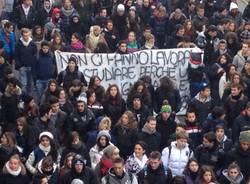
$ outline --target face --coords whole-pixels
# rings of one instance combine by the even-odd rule
[[[21,132],[23,131],[23,123],[19,121],[18,120],[16,126],[18,131]]]
[[[69,9],[71,6],[71,1],[69,0],[65,0],[63,5],[65,9]]]
[[[42,140],[40,141],[43,146],[46,147],[50,146],[50,141],[48,137],[44,136],[40,139]]]
[[[150,167],[151,165],[152,170],[154,170],[158,169],[161,163],[161,160],[157,159],[152,159],[152,157],[149,161]]]
[[[80,141],[79,137],[75,137],[72,142],[73,145],[77,145]]]
[[[204,181],[208,183],[211,182],[212,178],[212,176],[211,172],[207,171],[206,171],[203,176]]]
[[[61,38],[59,37],[55,37],[54,39],[56,44],[60,44],[61,42]]]
[[[107,138],[105,136],[101,136],[99,140],[100,145],[102,146],[106,146],[107,144]]]
[[[146,7],[148,7],[150,3],[149,4],[149,0],[144,0],[143,2],[143,6]]]
[[[128,35],[128,41],[130,42],[134,42],[135,40],[135,34],[132,32],[131,31]]]
[[[188,22],[186,26],[186,27],[189,31],[192,27],[192,23],[190,22]]]
[[[236,96],[240,94],[241,90],[237,88],[231,88],[231,94],[232,96]]]
[[[235,24],[234,23],[230,23],[229,28],[230,31],[234,32],[235,30]]]
[[[28,106],[31,107],[35,106],[35,102],[33,98],[29,103]]]
[[[188,122],[195,122],[196,118],[196,117],[195,113],[189,113],[188,112],[187,117]]]
[[[246,110],[246,114],[249,118],[250,116],[250,108],[247,108]]]
[[[127,44],[126,43],[122,43],[119,47],[120,51],[124,53],[126,52],[127,48]]]
[[[48,184],[48,178],[46,177],[44,178],[42,178],[40,182],[40,184]]]
[[[57,103],[55,103],[51,105],[51,108],[53,113],[57,113],[59,110],[60,109],[59,102]]]
[[[240,142],[240,147],[241,145],[242,150],[246,151],[250,149],[250,143],[248,142],[242,142],[244,141]]]
[[[187,142],[187,139],[186,139],[180,138],[182,139],[177,139],[177,146],[182,149],[186,146]]]
[[[115,160],[116,158],[120,157],[119,153],[119,149],[115,148],[117,149],[114,149],[112,155],[111,156],[111,160]]]
[[[114,169],[115,174],[118,176],[123,176],[124,170],[124,165],[121,163],[114,163],[113,167]]]
[[[147,126],[150,131],[155,131],[156,127],[156,121],[152,120],[151,119],[148,123],[147,121]]]
[[[79,22],[79,18],[77,17],[73,17],[73,21],[74,23],[78,23]]]
[[[223,55],[220,60],[221,65],[222,64],[226,64],[227,62],[227,60],[225,56]]]
[[[221,50],[225,50],[226,48],[226,44],[224,43],[220,43],[219,46],[220,51]]]
[[[8,143],[7,137],[3,134],[1,138],[1,144],[5,145],[9,144]]]
[[[123,125],[127,125],[129,121],[129,119],[127,115],[128,114],[123,114],[122,117],[122,123]]]
[[[133,101],[133,108],[136,109],[140,109],[141,107],[141,100],[137,98],[136,97]]]
[[[110,90],[110,94],[112,97],[116,97],[116,96],[118,92],[116,87],[111,87]]]
[[[96,94],[95,93],[91,93],[93,94],[89,97],[88,101],[89,99],[89,103],[95,103],[96,99]]]
[[[6,28],[6,30],[9,34],[10,33],[14,31],[14,27],[13,26],[9,26],[11,27]]]
[[[99,77],[95,77],[94,84],[96,86],[100,86],[101,81]]]
[[[74,71],[76,67],[76,66],[75,62],[71,61],[69,61],[68,66],[70,71]]]
[[[50,2],[51,1],[44,1],[44,7],[47,9],[49,9],[51,5]]]
[[[83,169],[83,164],[82,163],[80,164],[75,164],[74,168],[75,166],[75,170],[77,173],[81,173]]]
[[[32,6],[32,0],[26,0],[22,2],[24,3],[22,4],[25,4],[27,6]]]
[[[51,92],[55,92],[56,90],[56,84],[52,82],[49,86],[49,88]]]
[[[107,17],[107,10],[105,9],[101,11],[100,16],[105,17]]]
[[[100,30],[101,29],[97,28],[95,29],[94,30],[94,35],[96,36],[100,35]]]
[[[64,90],[61,90],[59,94],[59,98],[62,99],[63,99],[67,96],[66,95]]]
[[[239,173],[238,169],[234,168],[233,168],[229,170],[228,173],[229,177],[233,179],[237,179],[236,178],[239,174]]]
[[[141,145],[137,144],[136,144],[134,148],[134,152],[137,157],[142,157],[144,155],[145,151],[142,147]]]
[[[203,17],[205,12],[204,9],[198,9],[197,14],[198,16]]]
[[[200,92],[203,93],[201,94],[205,97],[210,97],[211,93],[211,92],[210,88],[205,88],[205,90]]]
[[[244,67],[245,71],[250,71],[250,63],[245,63]]]
[[[196,162],[192,161],[191,163],[190,161],[189,168],[192,172],[198,172],[199,166]]]
[[[212,148],[214,144],[213,142],[209,142],[204,136],[203,141],[203,146],[206,148]]]
[[[139,85],[136,90],[138,93],[142,93],[144,87],[142,86],[144,85]]]
[[[143,33],[144,37],[146,37],[150,35],[151,34],[151,30],[149,29],[145,29]]]
[[[84,110],[84,102],[78,102],[77,104],[77,108],[79,112],[83,112]]]
[[[231,68],[230,66],[229,74],[231,75],[235,73],[236,71],[236,69],[233,65]]]
[[[49,51],[49,46],[43,46],[42,49],[43,53],[48,53]]]
[[[73,156],[71,156],[67,158],[67,164],[68,168],[72,168],[72,164]]]
[[[249,47],[248,49],[248,44],[243,44],[242,47],[242,51],[244,52],[248,51]]]
[[[24,32],[22,35],[22,36],[25,42],[26,41],[27,42],[29,40],[30,36],[30,32]]]
[[[113,23],[109,22],[107,25],[107,29],[111,31],[112,29],[113,31]]]
[[[220,140],[224,137],[225,133],[224,129],[217,129],[215,133],[216,134],[216,138]]]
[[[71,43],[77,43],[78,41],[78,40],[73,34],[71,37]]]
[[[169,112],[162,112],[161,115],[164,120],[166,120],[170,117],[171,113]]]
[[[232,81],[234,83],[235,83],[239,84],[240,82],[240,76],[238,75],[234,75]]]

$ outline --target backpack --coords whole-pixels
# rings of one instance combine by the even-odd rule
[[[131,184],[133,183],[133,175],[130,171],[129,173],[128,171],[129,177]],[[110,184],[110,176],[109,173],[106,177],[106,184]]]

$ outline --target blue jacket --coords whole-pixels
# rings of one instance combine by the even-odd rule
[[[4,34],[5,34],[3,29],[1,29],[0,32],[0,40],[3,41],[4,45],[4,51],[6,54],[14,56],[15,52],[15,37],[13,32],[8,35],[9,41],[10,41],[8,44],[4,36]]]

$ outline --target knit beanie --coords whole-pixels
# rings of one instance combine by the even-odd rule
[[[229,11],[231,11],[233,9],[238,9],[238,5],[236,3],[232,2],[231,1]]]
[[[106,136],[108,139],[109,142],[111,139],[111,135],[110,137],[109,131],[105,130],[101,130],[101,132],[100,130],[97,136],[97,141],[101,138],[99,137]]]
[[[49,131],[45,131],[41,133],[40,132],[39,139],[40,141],[41,139],[41,138],[45,136],[53,140],[54,138],[52,134],[53,133],[47,132]]]
[[[241,133],[240,131],[239,141],[242,142],[249,142],[250,144],[250,131],[242,131]]]
[[[163,105],[161,108],[161,112],[163,113],[164,112],[171,113],[172,111],[172,109],[170,105]]]

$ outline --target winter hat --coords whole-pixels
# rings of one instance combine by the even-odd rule
[[[172,111],[172,109],[170,105],[163,105],[161,108],[161,112],[163,113],[164,112],[171,113]]]
[[[54,15],[61,12],[59,8],[54,8],[52,14]]]
[[[209,87],[209,84],[205,82],[201,83],[198,87],[198,90],[201,91],[202,91],[206,88]]]
[[[136,7],[135,6],[131,6],[129,9],[129,11],[135,11],[136,13]]]
[[[248,30],[244,30],[240,35],[241,40],[246,39],[250,39],[250,32]]]
[[[250,144],[250,131],[242,131],[241,133],[240,131],[239,141],[242,142],[249,142]]]
[[[22,99],[25,104],[29,104],[33,99],[33,97],[29,95],[24,95],[23,94]]]
[[[229,11],[231,11],[233,9],[238,9],[238,5],[236,3],[232,2],[231,1]]]
[[[74,165],[78,164],[82,164],[86,165],[86,160],[80,155],[79,154],[75,155],[75,156],[72,163]]]
[[[125,10],[125,6],[123,4],[119,4],[117,7],[117,11],[120,12],[124,12]]]
[[[72,184],[84,184],[84,182],[82,180],[78,179],[73,179],[71,183]]]
[[[51,139],[53,140],[54,138],[52,134],[53,133],[47,132],[49,131],[45,131],[41,133],[40,132],[39,139],[40,141],[42,137],[46,136]]]
[[[77,102],[82,102],[86,103],[87,101],[86,93],[82,93],[77,99]]]
[[[101,132],[100,130],[97,136],[97,140],[101,139],[100,138],[100,137],[105,136],[109,139],[108,140],[109,142],[111,139],[111,135],[110,137],[109,131],[105,130],[101,130]]]

